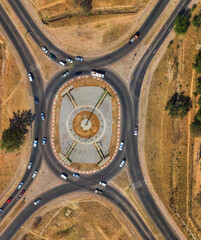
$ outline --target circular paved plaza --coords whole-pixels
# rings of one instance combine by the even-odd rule
[[[52,131],[52,146],[57,159],[70,170],[81,173],[93,173],[107,166],[112,161],[116,154],[119,142],[120,124],[120,106],[117,94],[104,80],[88,76],[81,76],[67,81],[59,90],[55,98],[53,108]]]

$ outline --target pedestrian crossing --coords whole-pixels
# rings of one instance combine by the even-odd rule
[[[134,183],[132,183],[134,188],[134,189],[138,189],[144,186],[145,184],[146,186],[146,182],[143,178],[142,180],[140,180]]]
[[[32,72],[40,68],[41,67],[37,64],[34,64],[30,66],[30,68],[31,72]]]

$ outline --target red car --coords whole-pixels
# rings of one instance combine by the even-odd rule
[[[7,203],[10,203],[12,199],[12,197],[10,197],[7,201]]]

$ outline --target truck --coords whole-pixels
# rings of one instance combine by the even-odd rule
[[[92,69],[92,72],[91,70],[90,75],[94,76],[95,77],[104,78],[105,74],[104,75],[104,71]]]
[[[135,40],[139,39],[140,32],[139,31],[135,33],[131,38],[129,42],[131,45]]]

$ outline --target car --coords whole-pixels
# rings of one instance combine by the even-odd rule
[[[4,212],[3,211],[3,208],[0,208],[0,213]]]
[[[8,197],[10,198],[6,201],[6,203],[10,203],[12,201],[12,197]]]
[[[98,194],[102,194],[103,192],[103,191],[97,188],[96,187],[95,193]]]
[[[60,59],[59,63],[61,66],[65,66],[66,64],[66,62],[61,60]]]
[[[27,74],[30,81],[31,83],[34,79],[32,73],[29,73]]]
[[[66,60],[67,62],[72,63],[73,63],[73,60],[69,57],[67,57]]]
[[[84,59],[84,58],[80,56],[76,56],[75,59],[77,61],[83,61]]]
[[[41,112],[41,119],[44,120],[45,120],[45,113],[43,112]]]
[[[35,178],[38,172],[39,171],[35,170],[32,176],[32,178]]]
[[[40,204],[38,203],[42,200],[39,198],[35,201],[34,200],[34,205]]]
[[[119,147],[119,151],[122,151],[123,150],[124,142],[122,140]]]
[[[82,71],[77,71],[79,72],[76,72],[75,76],[78,76],[82,74]]]
[[[32,162],[30,160],[28,167],[29,171],[30,170],[32,166]]]
[[[17,188],[17,189],[21,189],[22,185],[23,187],[24,182],[22,181],[21,181]]]
[[[61,173],[60,177],[64,179],[65,181],[68,177],[68,175],[67,174],[63,172],[64,173]]]
[[[25,189],[19,194],[19,198],[20,198],[24,195],[25,191]]]
[[[69,74],[69,71],[67,71],[63,73],[62,76],[65,77]]]
[[[138,134],[138,126],[135,126],[134,131],[134,135],[137,136]]]
[[[99,182],[99,186],[100,185],[104,187],[106,187],[107,183],[103,181]]]
[[[56,58],[56,56],[52,53],[49,54],[49,55],[51,59],[55,60]]]
[[[34,141],[33,146],[33,147],[37,147],[38,141],[37,137]]]
[[[120,162],[119,167],[121,167],[121,169],[124,165],[126,161],[126,159],[123,159],[121,163]]]
[[[34,99],[35,99],[35,103],[38,104],[39,104],[39,100],[38,97],[35,96]]]
[[[80,178],[80,175],[78,173],[74,173],[73,176],[73,177]]]
[[[44,46],[41,48],[43,52],[47,54],[48,52],[48,51],[47,47]]]
[[[46,143],[47,138],[45,137],[44,136],[42,144],[45,145]]]

